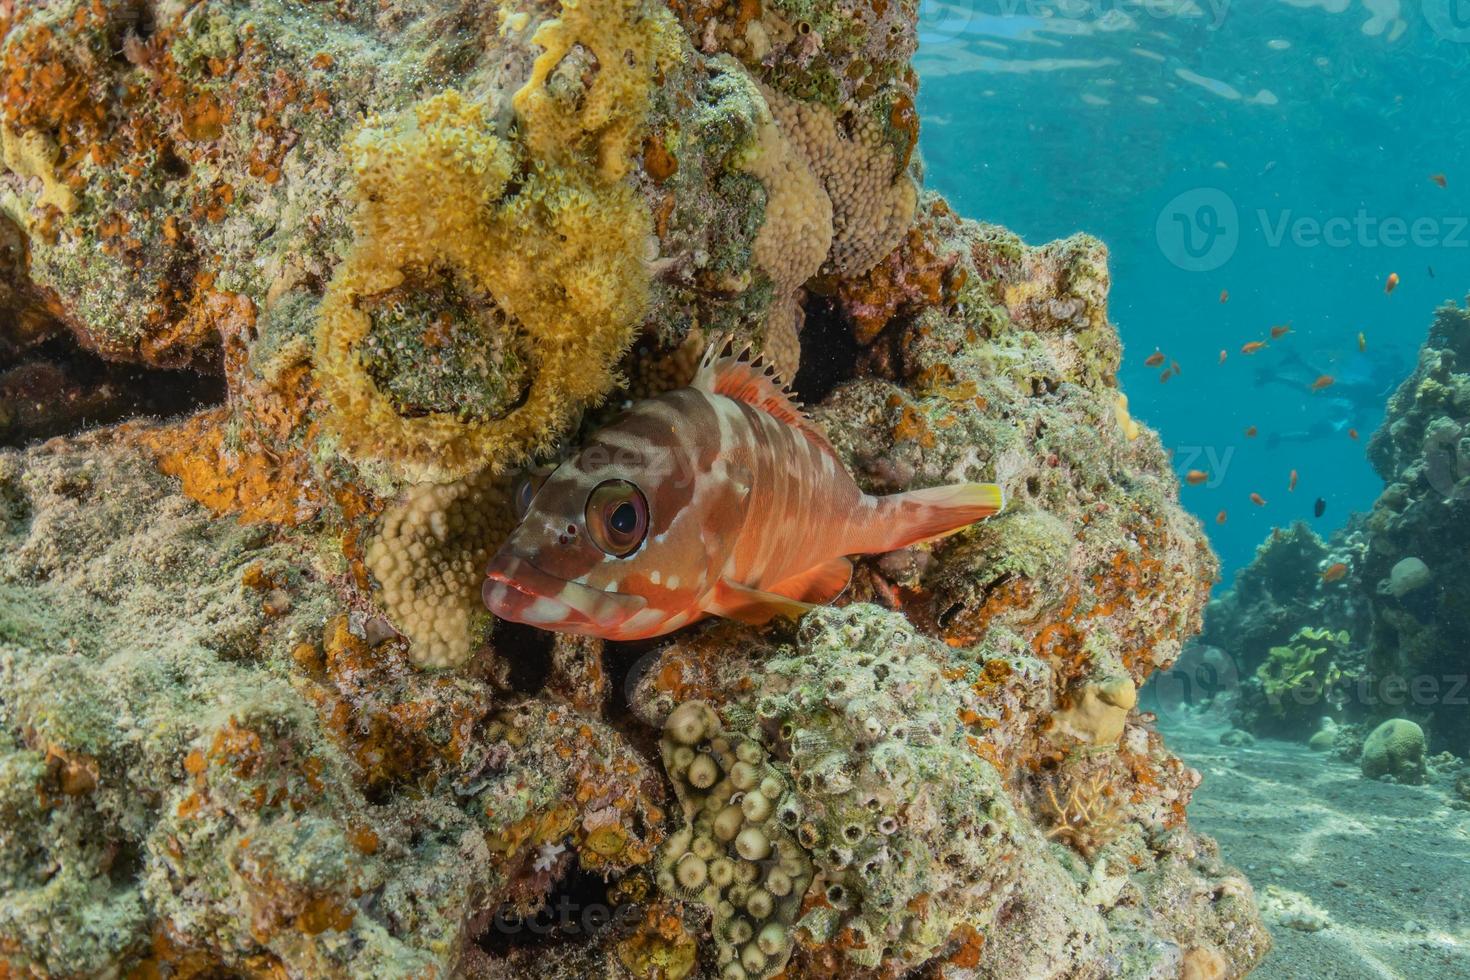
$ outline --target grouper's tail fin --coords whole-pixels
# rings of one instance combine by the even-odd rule
[[[868,553],[881,553],[944,537],[1004,510],[1005,496],[1002,488],[996,484],[966,483],[918,490],[873,499],[877,514],[869,527],[870,545],[862,550]]]

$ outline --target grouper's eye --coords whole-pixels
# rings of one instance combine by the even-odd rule
[[[595,487],[589,496],[585,510],[585,520],[589,535],[597,546],[611,557],[625,558],[639,549],[648,532],[648,507],[644,495],[634,484],[621,480],[607,480]]]

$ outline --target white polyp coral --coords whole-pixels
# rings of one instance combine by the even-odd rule
[[[567,848],[564,844],[547,842],[540,845],[533,863],[533,871],[540,872],[550,871],[562,854],[566,852]]]

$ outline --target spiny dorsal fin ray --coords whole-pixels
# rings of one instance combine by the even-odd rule
[[[749,342],[737,350],[731,337],[718,335],[709,340],[692,386],[712,394],[718,394],[748,404],[798,430],[811,442],[835,456],[835,452],[824,434],[793,397],[789,386],[772,365],[763,363],[763,355],[752,356]]]

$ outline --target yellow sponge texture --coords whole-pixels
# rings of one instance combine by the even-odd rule
[[[552,444],[574,415],[614,386],[616,364],[648,310],[649,276],[643,257],[653,229],[648,207],[624,176],[637,149],[655,77],[677,51],[672,16],[660,5],[632,0],[571,0],[533,36],[546,49],[513,102],[519,118],[519,140],[504,139],[495,128],[495,108],[452,90],[440,92],[393,119],[370,118],[347,147],[356,180],[355,244],[336,271],[321,304],[316,365],[331,409],[326,420],[349,457],[385,466],[392,477],[411,482],[450,482],[485,467],[501,470]],[[529,358],[529,387],[522,402],[500,417],[487,418],[446,411],[401,414],[365,368],[360,348],[373,327],[366,301],[420,273],[447,270],[467,293],[488,295],[506,316],[494,318],[485,329],[516,330]],[[596,52],[600,65],[591,78],[553,88],[554,68],[575,45]]]

